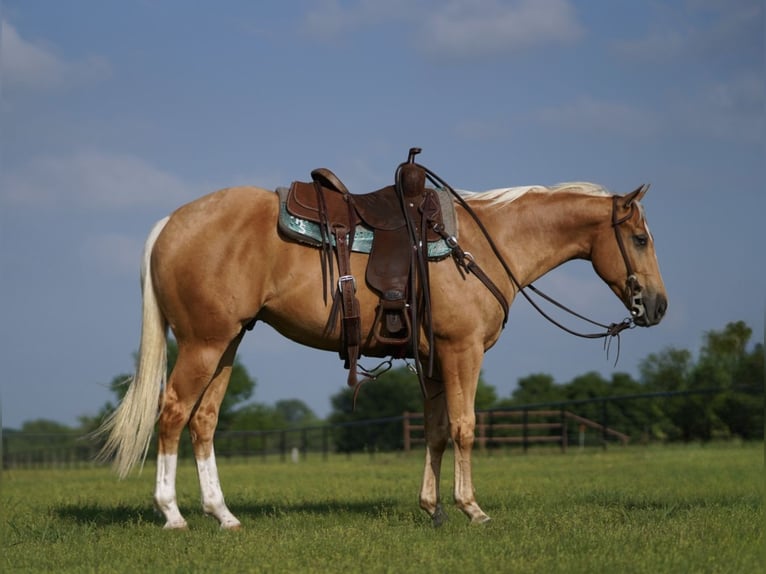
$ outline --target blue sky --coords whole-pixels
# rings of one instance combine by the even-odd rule
[[[640,360],[671,345],[698,351],[704,332],[744,319],[763,341],[766,286],[764,258],[764,4],[752,0],[624,1],[525,0],[220,2],[3,0],[0,61],[2,65],[0,205],[0,397],[4,427],[43,417],[74,425],[78,415],[95,413],[112,396],[105,386],[115,374],[130,371],[140,329],[139,254],[152,224],[182,203],[220,187],[247,183],[269,188],[306,178],[313,167],[331,167],[352,189],[367,190],[388,183],[411,145],[424,148],[420,160],[456,187],[473,190],[577,180],[596,181],[619,193],[651,181],[653,185],[644,201],[670,299],[668,316],[659,327],[626,332],[616,370],[598,342],[576,339],[551,327],[520,299],[514,305],[506,332],[485,360],[485,379],[507,397],[521,376],[544,371],[563,383],[592,369],[609,377],[615,370],[636,374]],[[283,398],[301,398],[321,417],[330,411],[329,397],[344,387],[346,374],[337,355],[302,348],[260,325],[243,340],[239,358],[258,381],[254,401],[272,403]],[[536,285],[606,323],[624,318],[626,312],[585,262],[559,267]]]

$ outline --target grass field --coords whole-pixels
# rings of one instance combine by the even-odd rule
[[[201,514],[196,476],[191,462],[179,469],[178,499],[190,530],[167,532],[152,509],[153,467],[120,483],[105,468],[61,470],[17,470],[3,472],[0,495],[1,522],[0,572],[403,572],[658,573],[755,573],[764,571],[763,541],[764,445],[712,445],[656,448],[632,447],[565,455],[549,453],[476,456],[475,479],[478,500],[494,520],[487,526],[474,527],[449,503],[450,520],[438,530],[416,506],[422,462],[418,456],[377,455],[372,461],[365,455],[322,461],[317,455],[297,464],[275,461],[220,462],[226,501],[244,525],[238,532],[219,531],[216,521]],[[445,460],[444,493],[452,492],[451,460]]]

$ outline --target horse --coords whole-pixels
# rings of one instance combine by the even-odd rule
[[[260,320],[295,342],[322,350],[340,352],[342,345],[339,333],[325,329],[331,303],[322,297],[323,278],[319,271],[319,250],[286,238],[278,229],[280,202],[275,191],[249,186],[224,188],[182,206],[154,226],[145,243],[141,269],[143,313],[137,368],[122,402],[99,429],[108,437],[101,451],[122,479],[145,458],[158,421],[158,449],[154,501],[170,530],[188,527],[178,507],[175,488],[180,433],[188,425],[197,467],[203,512],[216,518],[223,529],[237,529],[242,525],[226,505],[217,468],[213,441],[220,406],[226,391],[237,349],[247,330]],[[667,309],[667,297],[641,200],[649,186],[618,196],[593,183],[577,182],[547,187],[502,188],[479,193],[462,193],[455,203],[461,253],[477,263],[509,303],[521,289],[565,262],[576,259],[590,260],[596,273],[632,313],[635,325],[648,327],[659,323]],[[418,355],[425,356],[433,350],[433,369],[424,377],[425,461],[418,502],[436,527],[446,519],[440,492],[441,463],[449,438],[454,450],[454,502],[473,524],[491,520],[475,499],[472,470],[475,421],[474,398],[485,352],[498,342],[507,317],[496,296],[453,256],[429,262],[432,339],[419,336]],[[361,280],[357,286],[362,334],[372,332],[379,297]],[[166,351],[168,330],[172,330],[178,345],[177,363],[168,378]],[[370,336],[362,338],[362,356],[387,357],[386,349]],[[351,273],[364,272],[367,254],[351,253]]]

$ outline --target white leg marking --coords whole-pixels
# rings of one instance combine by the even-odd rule
[[[221,528],[228,529],[235,529],[240,527],[240,521],[230,512],[225,503],[219,479],[214,451],[211,450],[210,456],[205,459],[197,459],[196,461],[201,491],[203,511],[207,514],[214,516],[220,522]]]
[[[187,524],[180,512],[176,500],[176,492],[175,487],[177,467],[177,454],[166,455],[160,454],[157,461],[157,470],[155,494],[155,504],[165,517],[166,521],[164,528],[169,529],[187,528]]]

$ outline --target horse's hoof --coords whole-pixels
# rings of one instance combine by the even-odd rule
[[[448,515],[444,512],[442,508],[438,508],[431,517],[432,521],[433,527],[437,528],[442,526],[448,519]]]
[[[220,527],[222,530],[235,531],[241,529],[241,524],[237,519],[221,522]]]
[[[485,525],[491,522],[491,518],[485,514],[478,516],[471,519],[471,524],[474,525]]]
[[[163,529],[168,530],[188,530],[188,525],[185,520],[183,521],[175,521],[173,522],[169,521],[164,524]]]

